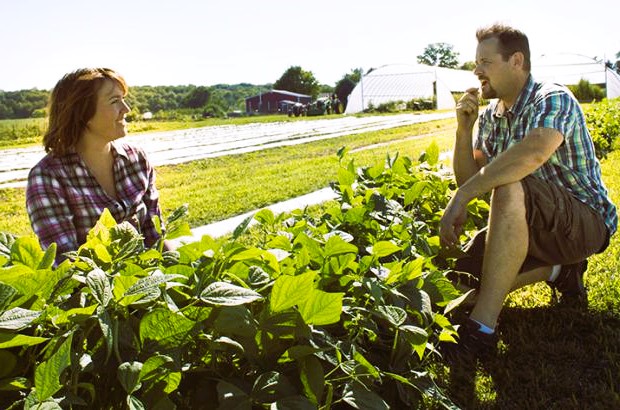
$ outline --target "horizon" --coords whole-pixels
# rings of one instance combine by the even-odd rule
[[[620,26],[615,22],[618,6],[610,0],[592,0],[586,7],[597,12],[596,18],[584,17],[583,8],[568,8],[559,0],[544,1],[522,0],[517,10],[506,11],[502,5],[486,0],[473,6],[450,0],[436,0],[431,8],[395,0],[378,3],[366,0],[333,2],[316,0],[293,9],[288,1],[277,0],[262,4],[242,0],[212,4],[195,0],[178,0],[175,4],[141,0],[130,2],[111,0],[100,7],[94,8],[77,0],[61,0],[51,3],[41,0],[2,3],[0,10],[6,21],[0,28],[0,35],[7,39],[0,68],[0,89],[7,92],[31,89],[50,90],[63,75],[80,67],[110,67],[122,74],[130,86],[169,86],[190,85],[203,86],[247,84],[261,86],[272,84],[292,65],[313,73],[318,83],[332,86],[353,69],[361,68],[363,72],[389,64],[415,64],[428,44],[445,43],[452,45],[460,65],[475,58],[475,29],[500,21],[513,26],[528,34],[533,61],[542,54],[569,53],[612,61],[620,50]]]

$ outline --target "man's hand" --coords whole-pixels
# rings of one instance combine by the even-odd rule
[[[459,126],[463,127],[468,130],[472,129],[478,116],[479,101],[478,100],[478,88],[469,88],[459,100],[456,106],[457,121]]]
[[[443,246],[453,247],[460,244],[459,238],[467,218],[467,201],[463,200],[457,191],[453,198],[449,202],[440,221],[439,230],[440,241]]]

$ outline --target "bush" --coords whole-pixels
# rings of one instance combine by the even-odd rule
[[[596,85],[590,84],[590,82],[582,78],[577,85],[571,85],[567,87],[571,90],[579,102],[587,102],[600,101],[605,98],[605,91],[600,86]]]
[[[614,143],[620,134],[620,98],[612,100],[603,99],[601,102],[591,104],[584,109],[585,118],[594,143],[596,154],[598,158],[604,158],[614,148]]]

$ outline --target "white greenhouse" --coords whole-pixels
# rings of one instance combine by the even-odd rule
[[[451,109],[455,107],[455,102],[452,92],[462,92],[471,87],[479,87],[478,81],[471,71],[460,70],[417,64],[393,64],[380,67],[363,76],[361,80],[352,91],[348,98],[345,114],[353,114],[363,111],[371,105],[375,106],[392,101],[401,101],[406,102],[416,99],[436,99],[438,109]]]

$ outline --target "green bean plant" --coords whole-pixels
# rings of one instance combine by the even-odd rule
[[[252,409],[426,408],[431,405],[443,408],[457,408],[437,386],[427,364],[438,355],[438,344],[455,342],[455,331],[448,314],[463,298],[445,277],[451,258],[440,249],[436,227],[455,182],[438,162],[438,148],[433,144],[417,162],[397,154],[374,166],[359,168],[346,159],[346,149],[339,150],[340,168],[332,186],[340,200],[313,216],[303,210],[277,215],[265,208],[246,220],[224,241],[205,235],[198,241],[184,244],[173,251],[164,251],[163,242],[146,249],[139,233],[127,223],[117,224],[106,211],[89,234],[87,242],[57,266],[55,245],[43,250],[35,238],[0,235],[0,404],[4,408],[46,409],[77,408],[175,409],[179,408]],[[185,218],[187,208],[180,208],[167,219],[161,239],[171,239],[189,234]],[[482,200],[470,203],[470,230],[483,218],[489,207]],[[256,221],[254,241],[247,240],[251,219]]]

